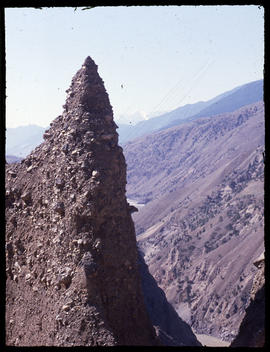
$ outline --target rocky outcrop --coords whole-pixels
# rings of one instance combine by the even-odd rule
[[[263,347],[265,344],[265,282],[264,269],[265,265],[264,260],[264,253],[253,263],[258,269],[258,271],[254,278],[251,293],[251,300],[249,305],[246,310],[246,313],[242,322],[239,329],[238,333],[236,337],[231,344],[231,347]]]
[[[118,145],[118,136],[112,110],[102,79],[98,75],[96,65],[89,56],[72,80],[63,113],[54,120],[44,134],[45,141],[20,163],[6,164],[6,344],[16,346],[67,346],[160,345],[164,339],[158,338],[145,306],[141,281],[150,280],[148,275],[142,277],[139,268],[134,225],[130,215],[136,209],[128,204],[125,194],[126,178],[126,165],[122,150]],[[177,335],[182,331],[163,330],[170,335],[168,344],[184,343]],[[160,331],[164,328],[160,318],[154,321]],[[199,344],[193,334],[193,339],[186,340],[186,344]]]
[[[6,246],[7,250],[6,319],[6,341],[8,345],[24,346],[47,345],[63,346],[82,345],[154,345],[159,343],[145,309],[138,269],[136,243],[134,228],[125,194],[126,174],[126,166],[122,150],[117,143],[118,137],[110,103],[102,81],[97,72],[97,67],[89,56],[81,68],[73,78],[63,113],[52,122],[50,128],[44,134],[45,141],[20,163],[7,166],[6,181]]]

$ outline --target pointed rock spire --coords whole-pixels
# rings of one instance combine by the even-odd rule
[[[122,149],[118,144],[118,136],[109,99],[102,81],[97,72],[97,67],[91,58],[87,57],[83,65],[72,80],[63,114],[55,119],[44,135],[44,142],[19,164],[7,164],[6,176],[6,341],[8,345],[27,346],[127,345],[160,345],[146,310],[141,284],[134,226],[130,213],[134,210],[127,202],[125,194],[126,176],[126,164]],[[196,345],[196,337],[179,339],[177,333],[181,334],[179,322],[171,328],[167,323],[167,316],[163,318],[163,312],[168,312],[167,302],[158,292],[156,301],[151,295],[156,295],[154,283],[149,282],[144,285],[147,301],[151,307],[150,314],[161,340],[174,345],[189,341]],[[158,317],[153,310],[153,302],[161,306]],[[143,278],[149,281],[149,273]]]
[[[87,56],[83,64],[83,66],[95,66],[97,70],[97,66],[90,56]]]
[[[95,149],[94,145],[99,145],[106,149],[117,147],[118,139],[118,134],[116,131],[117,126],[113,120],[113,112],[110,104],[108,95],[105,89],[104,84],[97,71],[97,66],[91,58],[87,57],[81,68],[75,75],[72,80],[70,87],[67,91],[67,97],[63,114],[54,120],[51,124],[51,128],[44,133],[44,139],[49,141],[50,146],[53,144],[67,156],[74,158],[76,154],[75,150],[80,150],[80,154],[84,154]]]
[[[12,345],[51,345],[68,346],[81,344],[86,345],[150,345],[157,344],[155,333],[146,311],[143,298],[137,260],[137,251],[134,227],[125,195],[126,173],[126,165],[122,150],[118,145],[118,136],[109,99],[102,81],[97,72],[97,67],[91,58],[87,57],[82,67],[75,75],[70,86],[63,114],[53,121],[49,130],[44,133],[44,142],[19,164],[7,166],[7,191],[6,196],[7,240],[7,344]],[[17,176],[11,178],[10,171]]]
[[[66,112],[71,112],[75,109],[81,112],[91,110],[92,113],[98,113],[99,119],[107,115],[112,115],[112,108],[109,102],[108,95],[104,87],[104,82],[100,77],[97,71],[97,66],[92,59],[88,56],[85,61],[80,70],[76,74],[73,78],[70,87],[67,91],[68,94],[66,102],[64,106]]]

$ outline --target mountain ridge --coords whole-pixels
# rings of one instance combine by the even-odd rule
[[[189,117],[188,120],[193,120],[198,118],[211,116],[227,112],[232,112],[242,107],[243,106],[257,102],[263,99],[263,80],[258,80],[243,85],[232,90],[227,92],[227,94],[223,94],[219,99],[215,99],[211,104],[193,116]],[[168,127],[178,124],[179,120],[175,120],[172,124],[168,125]]]
[[[231,112],[242,106],[250,104],[263,99],[263,80],[257,80],[234,88],[219,95],[205,102],[199,102],[192,104],[187,104],[162,115],[150,119],[146,121],[142,121],[134,126],[126,126],[120,125],[120,138],[120,143],[124,144],[129,141],[144,135],[157,131],[166,129],[201,117],[206,117],[220,113]],[[121,128],[124,132],[121,133]]]

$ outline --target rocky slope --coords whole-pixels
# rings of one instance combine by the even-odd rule
[[[118,136],[109,99],[94,62],[89,56],[73,79],[69,89],[63,114],[54,120],[44,134],[45,141],[19,163],[6,166],[6,344],[18,346],[139,345],[159,345],[167,333],[171,344],[185,343],[187,326],[178,318],[177,323],[183,323],[185,328],[183,338],[180,330],[174,331],[164,330],[159,320],[155,320],[156,332],[146,310],[139,268],[134,226],[130,214],[133,209],[127,202],[125,194],[126,176],[126,165],[122,150],[118,145]],[[189,327],[189,343],[193,345],[199,344]],[[149,281],[149,275],[144,278]]]
[[[230,341],[235,337],[248,305],[255,269],[252,263],[264,249],[264,165],[263,161],[264,141],[264,104],[260,102],[242,108],[232,113],[221,114],[210,118],[204,118],[139,139],[125,146],[125,154],[128,166],[128,197],[144,204],[134,216],[138,238],[138,242],[151,273],[165,292],[168,299],[181,316],[190,324],[197,333],[210,335]]]

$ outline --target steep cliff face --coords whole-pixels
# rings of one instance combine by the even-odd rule
[[[155,345],[159,342],[145,309],[137,260],[137,251],[134,227],[130,214],[130,207],[125,198],[126,166],[122,150],[118,145],[118,136],[109,99],[94,62],[88,57],[81,68],[74,77],[70,86],[63,114],[53,121],[50,128],[44,134],[45,141],[20,163],[7,165],[6,180],[6,263],[7,272],[6,291],[6,341],[7,345],[26,346],[52,345],[59,346],[86,345]]]
[[[246,310],[246,313],[242,322],[239,329],[238,333],[236,337],[231,344],[231,347],[264,347],[265,341],[265,278],[264,271],[265,267],[264,258],[264,254],[253,263],[258,269],[253,281],[251,292],[251,300],[249,305]]]

